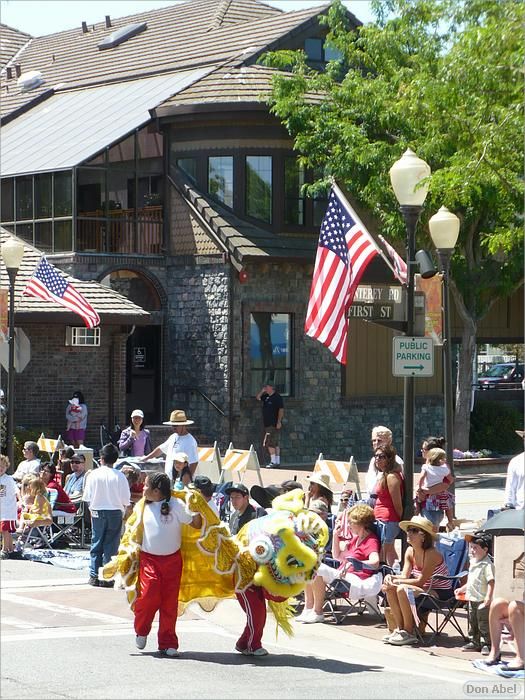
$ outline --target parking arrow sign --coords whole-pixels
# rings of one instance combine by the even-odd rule
[[[392,365],[392,371],[394,376],[407,377],[429,377],[434,375],[434,347],[433,340],[428,337],[418,337],[396,336],[393,340]]]

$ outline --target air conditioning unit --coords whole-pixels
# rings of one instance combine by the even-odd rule
[[[23,93],[24,92],[29,91],[41,85],[44,81],[43,75],[40,71],[36,70],[34,71],[29,71],[21,74],[21,75],[17,81],[17,85]]]

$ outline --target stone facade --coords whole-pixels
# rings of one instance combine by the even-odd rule
[[[260,404],[249,393],[249,314],[253,311],[277,311],[294,314],[294,395],[285,398],[285,422],[282,439],[282,463],[313,463],[321,451],[327,457],[343,459],[353,455],[360,461],[370,456],[370,432],[373,425],[384,424],[392,428],[395,446],[402,452],[403,426],[403,397],[372,397],[356,400],[342,396],[342,368],[333,361],[324,347],[304,335],[303,326],[311,274],[307,266],[273,263],[248,266],[248,282],[242,285],[225,264],[192,265],[175,263],[169,268],[170,330],[169,370],[167,378],[173,405],[183,406],[196,422],[194,433],[202,443],[211,444],[215,439],[224,450],[231,440],[237,448],[248,448],[252,443],[258,449],[261,461],[267,458],[260,446],[262,429]],[[443,433],[443,411],[441,398],[425,396],[416,401],[416,447],[428,434]],[[197,391],[202,391],[226,413],[224,417]],[[230,323],[229,283],[232,287],[233,310]]]

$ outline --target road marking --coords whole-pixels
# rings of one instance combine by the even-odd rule
[[[25,580],[15,580],[7,581],[3,580],[0,587],[0,590],[12,589],[15,588],[25,589],[30,588],[42,588],[75,586],[82,585],[86,588],[88,585],[85,577],[81,578],[75,579],[51,579],[33,580],[29,581]]]
[[[8,593],[2,593],[1,598],[3,602],[32,607],[63,615],[72,615],[82,619],[97,620],[101,622],[114,623],[121,623],[129,620],[127,618],[93,611],[77,607],[54,603],[48,601],[24,597],[19,595]]]
[[[28,629],[41,628],[46,626],[33,620],[29,621],[14,617],[2,616],[1,621],[3,626],[7,625],[11,627],[15,627],[21,629]]]

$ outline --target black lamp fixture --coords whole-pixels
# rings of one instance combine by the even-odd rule
[[[415,326],[415,267],[416,261],[415,238],[416,226],[428,192],[428,179],[431,173],[430,166],[416,155],[411,149],[407,149],[401,158],[390,169],[390,179],[406,225],[407,300],[406,309],[406,333],[408,337],[414,336]],[[410,519],[413,513],[414,434],[415,394],[414,376],[404,377],[403,455],[405,476],[404,503],[404,519]]]

